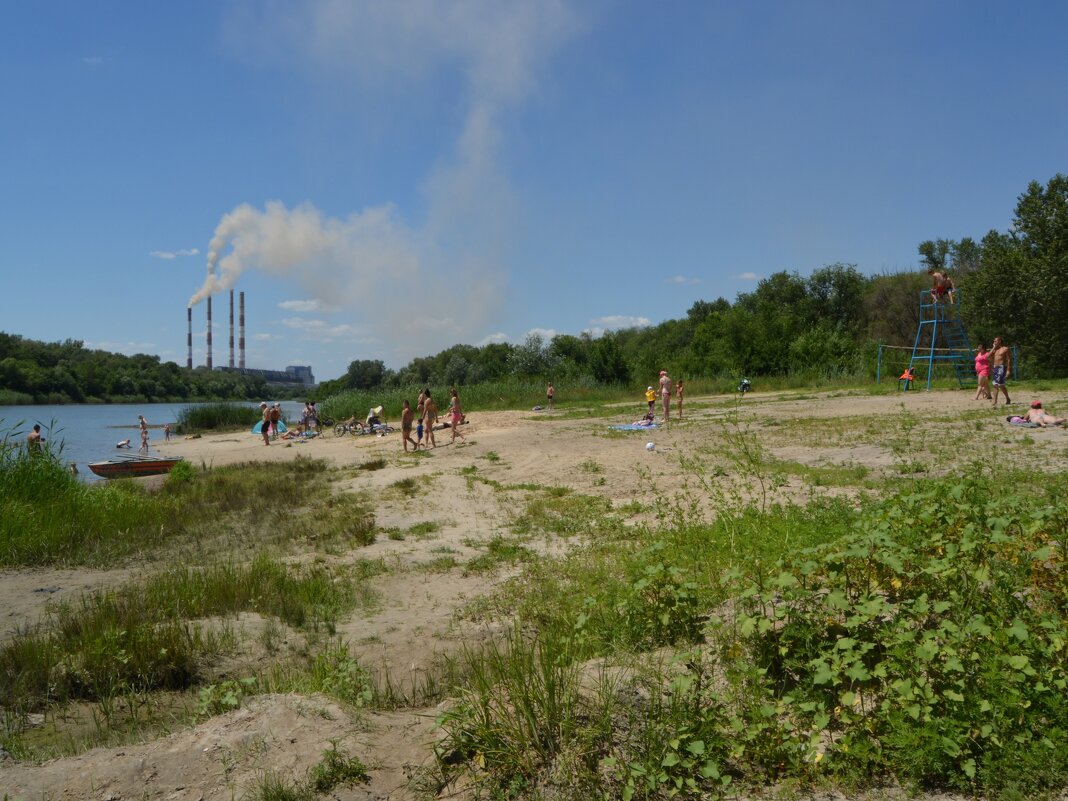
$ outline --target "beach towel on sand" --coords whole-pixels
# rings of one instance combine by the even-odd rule
[[[611,429],[625,431],[640,431],[658,428],[655,423],[648,425],[642,425],[635,423],[629,424],[620,424],[611,426]]]
[[[1040,428],[1040,424],[1029,422],[1024,418],[1017,416],[1006,416],[1006,421],[1013,426],[1029,428]]]

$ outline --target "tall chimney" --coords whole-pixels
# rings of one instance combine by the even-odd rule
[[[206,341],[207,351],[206,362],[206,366],[209,371],[213,369],[212,336],[212,299],[210,293],[207,298],[207,318]]]
[[[245,369],[245,294],[242,290],[239,294],[239,368]]]
[[[187,324],[188,328],[187,333],[187,370],[193,370],[193,356],[192,333],[192,307],[187,307]]]
[[[231,370],[235,367],[234,360],[234,293],[232,288],[229,293],[229,353],[228,366]]]

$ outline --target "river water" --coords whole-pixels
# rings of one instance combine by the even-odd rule
[[[151,455],[159,455],[153,446],[164,439],[163,424],[170,423],[174,427],[180,410],[198,404],[186,403],[147,403],[143,404],[0,406],[0,442],[7,435],[22,442],[35,423],[40,423],[44,437],[53,449],[59,447],[62,461],[73,461],[79,465],[79,475],[84,481],[98,480],[85,466],[88,462],[101,461],[112,457],[117,452],[116,445],[121,440],[130,439],[132,448],[121,453],[136,453],[140,443],[138,415],[144,415],[150,424],[149,441]],[[280,401],[285,420],[298,420],[304,404],[299,401]],[[258,403],[248,402],[249,407],[258,407]]]

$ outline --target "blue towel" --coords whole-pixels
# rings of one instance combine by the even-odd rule
[[[640,425],[636,423],[630,424],[620,424],[611,426],[612,429],[624,431],[637,431],[648,430],[657,428],[657,425],[654,423],[650,425]]]

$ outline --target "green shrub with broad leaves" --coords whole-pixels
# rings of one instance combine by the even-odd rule
[[[791,519],[790,542],[822,544],[782,549],[778,558],[736,559],[717,573],[703,566],[718,563],[716,526],[739,524],[722,518],[702,538],[666,529],[648,547],[583,557],[583,572],[600,586],[579,605],[538,606],[528,597],[518,602],[527,636],[511,640],[507,665],[488,681],[470,683],[460,704],[442,718],[447,742],[456,747],[443,758],[476,765],[472,775],[494,792],[509,792],[520,764],[527,787],[557,783],[577,797],[635,798],[720,797],[746,787],[831,781],[846,786],[898,783],[912,789],[945,789],[994,798],[1033,798],[1054,793],[1068,784],[1068,496],[1063,476],[1007,483],[976,475],[925,482],[890,499],[868,502],[851,511],[838,506],[806,516],[775,509],[745,518],[744,541],[755,542],[764,518],[770,535],[784,519]],[[558,678],[557,696],[571,699],[548,713],[502,689],[537,687],[548,663]],[[544,564],[531,586],[550,604],[580,575],[563,563],[557,590]],[[529,732],[555,731],[552,740],[512,736],[520,708]],[[569,630],[564,640],[544,635]]]
[[[858,777],[884,773],[919,786],[945,786],[971,792],[1026,790],[1031,793],[1060,785],[1068,775],[1068,569],[1065,563],[1068,505],[1062,498],[1013,490],[979,479],[950,480],[883,502],[860,517],[851,533],[835,543],[800,554],[782,563],[776,575],[739,581],[742,615],[719,623],[716,636],[742,696],[776,708],[774,738],[804,743],[805,759],[826,771]]]

